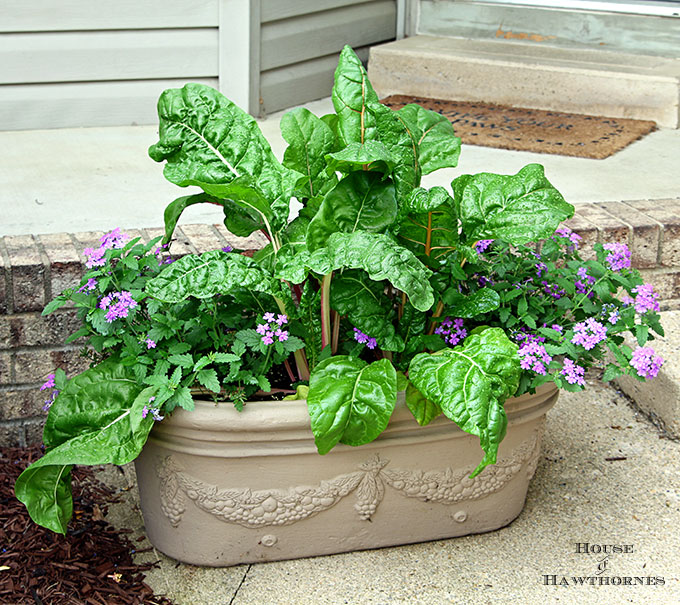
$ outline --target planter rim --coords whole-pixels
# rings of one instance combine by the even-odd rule
[[[220,404],[196,399],[194,411],[177,409],[163,421],[154,426],[149,439],[159,442],[171,440],[194,450],[197,443],[213,444],[222,443],[259,443],[266,449],[268,443],[284,441],[315,449],[306,400],[270,401],[248,402],[240,413],[230,404]],[[433,436],[440,433],[442,438],[459,437],[471,437],[442,414],[426,426],[419,426],[405,403],[404,391],[398,393],[396,406],[385,431],[372,443],[381,442],[398,437],[413,436],[426,432]],[[528,420],[543,414],[553,405],[557,397],[557,387],[551,382],[536,389],[536,393],[509,398],[504,406],[509,421]],[[336,448],[352,447],[339,444]],[[370,443],[360,447],[371,447]]]

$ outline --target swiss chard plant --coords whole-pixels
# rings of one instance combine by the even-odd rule
[[[78,289],[65,292],[46,308],[46,313],[69,301],[77,307],[84,326],[72,338],[86,338],[93,367],[68,381],[60,370],[43,386],[53,390],[44,435],[46,454],[20,476],[15,489],[36,522],[64,534],[72,509],[69,472],[73,464],[127,463],[138,455],[153,425],[178,406],[191,411],[194,395],[232,402],[239,409],[259,393],[284,390],[307,401],[311,428],[320,455],[341,443],[359,447],[377,438],[386,428],[401,390],[416,422],[424,426],[442,414],[479,440],[484,455],[472,476],[494,463],[508,424],[503,402],[551,380],[570,390],[584,387],[584,371],[609,355],[604,380],[630,373],[642,379],[655,375],[662,362],[645,343],[661,330],[655,293],[632,269],[623,244],[598,246],[596,260],[582,261],[577,252],[578,236],[558,225],[574,212],[537,165],[528,165],[515,175],[483,174],[457,176],[450,188],[421,186],[422,175],[456,166],[461,146],[447,118],[413,104],[396,111],[381,104],[356,54],[347,46],[341,53],[332,94],[335,113],[319,117],[301,107],[283,116],[280,127],[288,146],[280,163],[253,119],[216,90],[196,83],[165,91],[158,102],[159,140],[148,152],[173,184],[198,187],[201,192],[180,197],[166,207],[164,241],[129,241],[117,231],[103,237],[99,248],[86,250],[89,269]],[[239,237],[263,232],[269,243],[252,255],[227,247],[173,260],[166,251],[184,209],[204,202],[223,208],[225,228]],[[631,332],[639,347],[634,351],[624,340],[624,332]]]

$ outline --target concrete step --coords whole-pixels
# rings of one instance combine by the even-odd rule
[[[371,48],[368,74],[379,95],[404,94],[451,100],[485,102],[538,109],[623,118],[654,120],[661,126],[675,128],[679,127],[680,59],[586,49],[575,49],[521,44],[499,40],[478,40],[418,35]]]

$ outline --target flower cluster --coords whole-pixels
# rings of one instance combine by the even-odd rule
[[[612,271],[621,271],[622,269],[631,267],[631,254],[627,246],[621,243],[607,243],[603,245],[604,249],[611,253],[607,255],[606,260]]]
[[[84,292],[88,293],[96,288],[97,282],[97,280],[93,278],[89,278],[86,283],[78,289],[79,294],[80,293]]]
[[[570,229],[564,226],[561,226],[555,230],[556,235],[569,240],[571,245],[568,250],[573,251],[578,248],[582,238],[581,236],[575,233]]]
[[[446,342],[452,346],[454,346],[461,342],[467,335],[467,331],[464,327],[464,321],[460,318],[452,319],[449,317],[445,317],[438,327],[436,328],[434,332],[442,336]]]
[[[256,329],[256,332],[261,335],[262,342],[266,345],[270,345],[274,343],[274,337],[280,342],[288,340],[289,335],[288,331],[282,330],[283,324],[284,326],[288,321],[287,315],[279,314],[276,318],[274,313],[268,312],[263,315],[263,319],[265,323],[259,324]]]
[[[595,278],[589,275],[585,267],[580,267],[577,271],[577,275],[579,279],[575,281],[576,292],[582,294],[588,293],[588,298],[592,298],[594,296],[594,292],[590,291],[590,287],[596,282]]]
[[[644,378],[652,378],[656,377],[664,362],[662,357],[655,355],[654,349],[650,347],[641,347],[634,351],[630,361],[630,365],[635,368],[638,375]]]
[[[59,393],[59,391],[53,387],[55,387],[55,374],[49,374],[47,379],[45,383],[40,387],[40,391],[44,391],[48,389],[53,389],[51,394],[49,396],[45,401],[43,407],[42,406],[43,411],[48,411],[54,402]]]
[[[543,287],[545,293],[551,296],[556,300],[561,298],[567,293],[556,284],[550,284],[545,280],[540,283]]]
[[[600,342],[606,339],[607,335],[607,329],[602,323],[591,317],[574,325],[574,335],[571,341],[574,344],[581,345],[587,350],[591,350]]]
[[[581,366],[575,364],[573,360],[565,358],[563,362],[563,367],[560,373],[565,376],[566,380],[569,384],[576,384],[582,386],[586,385],[584,377],[585,373],[585,369]]]
[[[370,337],[357,328],[353,328],[354,334],[354,338],[357,342],[361,344],[365,344],[369,349],[373,349],[377,346],[377,342],[375,338]]]
[[[104,266],[105,262],[104,256],[107,250],[123,248],[129,239],[129,235],[121,232],[119,227],[104,235],[99,240],[101,245],[97,248],[85,248],[83,252],[86,257],[86,266],[89,268]]]
[[[610,324],[614,325],[618,322],[620,318],[620,314],[618,308],[613,304],[603,304],[600,314],[601,319],[606,319]]]
[[[163,420],[164,416],[160,415],[160,409],[156,407],[150,405],[155,401],[155,397],[151,396],[148,401],[148,404],[143,407],[141,414],[143,419],[147,417],[150,412],[154,420],[159,421]]]
[[[492,239],[487,239],[483,240],[479,240],[475,245],[475,248],[479,255],[486,251],[487,248],[492,244],[494,240]]]
[[[653,291],[653,286],[650,284],[642,284],[631,291],[637,295],[634,301],[634,306],[636,311],[641,314],[650,311],[658,312],[660,308],[658,301],[658,294]]]
[[[127,317],[130,310],[136,308],[138,304],[132,297],[131,293],[127,291],[121,291],[119,292],[113,292],[103,297],[99,304],[99,308],[107,310],[105,318],[107,322],[111,323],[117,319]]]
[[[547,367],[553,359],[547,352],[544,346],[535,341],[529,341],[522,345],[518,352],[520,359],[520,365],[522,369],[531,370],[544,376],[547,372]]]

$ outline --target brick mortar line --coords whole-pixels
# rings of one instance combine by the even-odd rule
[[[24,345],[8,348],[0,348],[0,352],[23,353],[28,353],[44,351],[49,352],[72,351],[78,351],[83,349],[85,345],[75,345],[68,343],[70,344],[40,345]]]
[[[658,266],[660,266],[662,257],[663,245],[665,230],[664,224],[653,217],[642,211],[637,209],[628,202],[626,201],[620,202],[629,208],[634,211],[639,212],[659,226],[659,239],[657,249],[657,257],[656,262]]]
[[[24,391],[28,391],[41,388],[40,387],[44,383],[38,382],[34,383],[15,383],[4,385],[0,385],[0,394],[15,390]]]
[[[609,211],[606,207],[606,203],[593,203],[597,208],[613,219],[621,222],[628,230],[628,240],[626,245],[627,245],[631,251],[633,249],[634,231],[634,226],[625,220],[623,217],[615,215]],[[657,255],[657,265],[658,263],[658,257]],[[598,243],[599,241],[599,234],[598,236]]]
[[[4,241],[4,236],[0,240],[0,256],[2,256],[5,267],[5,285],[6,291],[5,295],[7,314],[14,314],[13,283],[11,273],[12,267],[9,254]]]
[[[51,263],[42,242],[38,236],[33,235],[34,242],[39,252],[44,269],[43,278],[43,286],[45,297],[45,306],[52,298],[52,289],[51,285],[52,271]]]

